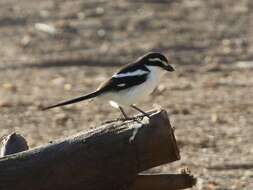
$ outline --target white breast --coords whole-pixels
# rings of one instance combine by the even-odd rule
[[[153,91],[157,86],[159,84],[162,73],[163,73],[161,68],[154,66],[148,66],[148,68],[151,72],[149,74],[147,79],[143,84],[132,87],[128,89],[123,90],[118,92],[112,93],[107,94],[106,96],[110,103],[113,107],[118,107],[118,105],[123,106],[127,106],[140,102],[144,99],[151,93],[153,92]]]

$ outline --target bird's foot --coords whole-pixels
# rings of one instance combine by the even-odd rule
[[[147,113],[141,109],[134,105],[131,105],[132,108],[138,111],[144,115],[139,115],[143,118],[145,116],[149,118],[150,119],[151,118],[149,113]]]
[[[143,119],[145,117],[149,118],[150,120],[151,118],[150,114],[146,113],[144,114],[136,115],[135,118],[138,118]]]
[[[111,120],[103,122],[102,124],[106,124],[120,121],[125,122],[125,121],[136,120],[136,117],[128,117],[126,118],[118,118]]]
[[[122,122],[129,121],[135,121],[139,123],[141,123],[141,121],[142,121],[144,117],[148,117],[149,119],[151,118],[150,115],[152,114],[146,113],[145,114],[141,114],[131,117],[118,118],[111,120],[103,122],[102,124],[106,124],[120,121]]]
[[[125,122],[124,121],[136,120],[138,118],[134,117],[127,117],[123,118],[119,118],[116,120],[121,121]]]

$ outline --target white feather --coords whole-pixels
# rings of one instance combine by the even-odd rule
[[[124,83],[120,83],[122,84],[119,84],[116,86],[123,87],[127,85]]]
[[[118,74],[115,74],[111,77],[115,78],[119,78],[129,76],[138,76],[149,73],[150,72],[146,71],[140,69],[138,70],[137,70],[133,72],[122,73]]]
[[[111,106],[118,109],[119,107],[118,103],[114,101],[110,100],[109,103]]]
[[[157,61],[161,62],[163,61],[159,58],[149,58],[149,61]]]
[[[151,58],[148,60],[152,62],[153,60],[154,62],[157,61],[158,61],[164,64],[165,65],[167,65],[167,63],[159,58]]]

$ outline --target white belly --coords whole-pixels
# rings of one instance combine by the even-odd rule
[[[109,102],[113,107],[124,106],[129,106],[132,104],[138,103],[144,100],[147,96],[153,92],[153,91],[157,86],[159,84],[162,72],[163,71],[159,68],[151,66],[147,67],[151,70],[151,72],[148,77],[146,81],[143,84],[132,87],[129,89],[124,90],[120,91],[113,93],[115,92],[108,93],[104,96]]]

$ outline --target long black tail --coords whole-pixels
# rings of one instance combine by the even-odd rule
[[[62,106],[75,103],[85,100],[93,98],[102,93],[98,90],[99,91],[95,91],[89,94],[78,97],[76,97],[76,98],[61,102],[57,104],[42,108],[42,110],[47,110],[53,108]]]

